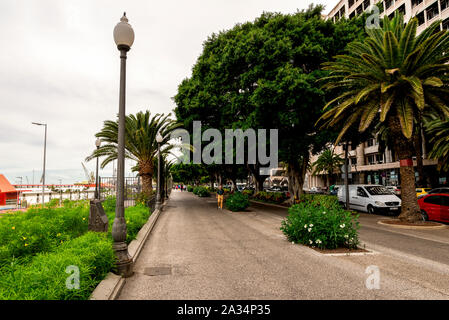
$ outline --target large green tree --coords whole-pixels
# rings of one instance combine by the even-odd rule
[[[139,112],[135,115],[131,114],[126,116],[125,123],[125,158],[135,160],[136,164],[131,170],[138,172],[142,179],[142,192],[148,195],[152,194],[152,181],[155,167],[154,162],[157,155],[157,147],[156,136],[159,131],[163,137],[162,148],[161,153],[168,153],[173,147],[173,145],[169,145],[170,133],[180,126],[168,117],[171,115],[157,114],[152,117],[150,111],[143,112]],[[98,157],[105,157],[101,164],[101,169],[111,162],[117,159],[118,129],[118,121],[105,120],[102,130],[95,135],[103,141],[103,143],[100,148],[95,150],[85,160],[89,161]]]
[[[438,160],[438,169],[447,172],[449,171],[449,117],[442,119],[435,115],[431,115],[425,122],[425,126],[427,134],[433,138],[430,138],[430,143],[432,144],[432,148],[429,153],[430,158]]]
[[[449,91],[447,78],[449,55],[449,32],[438,30],[440,23],[436,21],[417,37],[416,32],[418,23],[415,18],[404,24],[402,15],[396,15],[391,21],[386,16],[382,22],[382,28],[366,29],[368,36],[363,42],[354,42],[349,45],[347,54],[337,56],[335,61],[324,64],[324,69],[331,71],[331,75],[324,80],[329,82],[323,88],[330,90],[336,88],[343,92],[326,105],[327,112],[322,116],[326,127],[344,124],[337,141],[343,137],[347,128],[357,124],[362,133],[373,123],[380,122],[388,126],[388,134],[392,136],[393,149],[400,160],[402,210],[399,219],[413,222],[421,218],[415,190],[415,176],[412,158],[414,151],[413,127],[417,120],[430,111],[434,111],[442,117],[449,116]]]
[[[294,14],[264,13],[253,22],[238,24],[232,29],[211,35],[204,44],[203,51],[193,68],[191,77],[182,82],[175,97],[177,119],[188,129],[194,120],[200,120],[204,128],[216,128],[222,131],[227,128],[279,129],[279,160],[286,163],[289,176],[289,186],[292,197],[299,197],[302,190],[310,151],[319,152],[329,141],[329,135],[324,131],[318,132],[313,125],[321,115],[326,99],[326,94],[320,87],[316,80],[327,74],[319,65],[342,51],[349,42],[363,36],[363,19],[359,18],[348,21],[344,19],[335,24],[321,18],[322,6],[317,6]],[[248,165],[259,184],[265,178],[258,176],[258,168],[262,165],[258,163]]]

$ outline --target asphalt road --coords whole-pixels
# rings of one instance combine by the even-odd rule
[[[429,234],[417,232],[408,235],[409,229],[399,232],[386,230],[384,226],[377,225],[377,221],[381,216],[362,216],[361,238],[374,253],[365,255],[341,256],[324,256],[307,247],[289,243],[279,229],[282,220],[286,214],[286,209],[254,204],[247,212],[239,213],[217,210],[214,198],[201,199],[187,192],[173,192],[171,198],[162,213],[135,266],[135,275],[127,280],[119,299],[449,299],[449,266],[447,253],[449,248],[449,230],[433,230],[438,232]],[[380,289],[368,289],[365,282],[370,274],[364,273],[369,266],[378,266],[380,273]],[[151,268],[161,268],[169,273],[164,275],[150,275]]]

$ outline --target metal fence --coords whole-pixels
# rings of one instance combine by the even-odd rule
[[[124,201],[125,207],[135,206],[138,195],[141,193],[142,187],[140,177],[125,177],[125,188]],[[109,196],[116,196],[117,187],[116,189],[117,178],[113,177],[99,177],[99,196],[101,200],[105,199]]]

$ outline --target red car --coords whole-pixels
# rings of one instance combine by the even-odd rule
[[[423,196],[418,199],[418,203],[420,207],[422,215],[424,220],[430,220],[444,222],[449,222],[449,194],[437,193],[439,194],[428,194]]]

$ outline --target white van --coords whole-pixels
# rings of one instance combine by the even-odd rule
[[[401,199],[399,198],[393,193],[382,185],[349,185],[349,203],[350,209],[353,209],[370,213],[382,212],[383,213],[399,213],[401,205]],[[346,201],[346,192],[345,187],[340,187],[338,190],[338,199],[340,203],[344,205]]]

